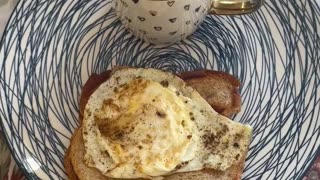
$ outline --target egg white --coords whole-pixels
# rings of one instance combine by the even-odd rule
[[[185,85],[184,81],[170,73],[154,69],[132,68],[115,69],[110,78],[99,87],[91,96],[85,108],[83,124],[83,136],[86,153],[84,158],[87,165],[98,169],[106,176],[114,178],[148,178],[166,175],[172,173],[194,171],[209,168],[220,170],[224,170],[240,159],[249,146],[251,135],[251,127],[235,122],[215,112],[207,102],[193,89]],[[128,128],[133,130],[125,130],[125,136],[115,130]]]

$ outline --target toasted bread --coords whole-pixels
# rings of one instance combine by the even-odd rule
[[[241,106],[240,97],[238,90],[240,83],[236,78],[226,73],[216,71],[202,70],[201,71],[185,72],[178,75],[180,77],[190,86],[197,90],[201,96],[207,100],[208,102],[217,112],[226,116],[230,116],[240,111]],[[85,152],[83,139],[82,138],[82,129],[81,125],[74,133],[71,139],[70,145],[66,153],[64,161],[65,169],[70,180],[84,179],[107,180],[112,179],[101,174],[97,169],[89,167],[84,163],[83,158]],[[212,179],[224,179],[233,180],[240,179],[241,177],[246,155],[244,154],[241,159],[234,165],[224,171],[206,170],[184,173],[173,174],[165,177],[166,180],[186,180],[197,179],[201,180]],[[110,71],[107,71],[99,75],[95,74],[90,77],[83,87],[80,102],[80,115],[79,119],[81,124],[85,105],[86,105],[91,94],[104,82],[110,77]]]
[[[240,83],[238,79],[231,75],[224,72],[208,70],[200,70],[196,71],[180,73],[178,76],[184,80],[187,84],[197,90],[202,97],[211,105],[214,110],[223,115],[229,117],[236,113],[240,112],[241,106],[241,100],[239,92]]]

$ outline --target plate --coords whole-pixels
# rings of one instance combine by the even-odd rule
[[[63,157],[74,129],[78,126],[79,96],[83,85],[92,73],[100,73],[117,65],[151,67],[176,72],[205,68],[228,72],[240,79],[243,110],[232,119],[252,125],[254,129],[253,136],[242,179],[298,179],[302,177],[319,152],[320,136],[320,8],[316,1],[307,0],[295,1],[266,1],[263,7],[253,14],[241,16],[209,16],[197,31],[185,41],[169,46],[158,46],[142,42],[131,35],[115,17],[115,13],[111,8],[111,0],[69,1],[19,1],[7,25],[1,42],[0,59],[0,111],[1,125],[7,141],[15,159],[29,178],[50,179],[66,179],[66,174],[63,165]]]

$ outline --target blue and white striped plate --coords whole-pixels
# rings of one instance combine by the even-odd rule
[[[20,0],[8,23],[1,42],[0,57],[0,111],[1,125],[10,148],[16,160],[29,178],[52,179],[66,179],[66,174],[63,165],[63,157],[73,131],[78,125],[79,99],[82,85],[92,73],[100,73],[116,65],[124,65],[159,68],[175,72],[204,68],[226,71],[238,77],[242,84],[241,91],[243,106],[241,113],[235,116],[233,120],[251,124],[254,128],[254,134],[242,179],[298,179],[303,176],[319,151],[320,142],[320,4],[315,0],[290,1],[286,0],[267,0],[259,11],[246,16],[209,16],[197,31],[185,41],[171,46],[155,46],[143,42],[130,35],[115,17],[115,13],[111,9],[111,0],[50,1]]]

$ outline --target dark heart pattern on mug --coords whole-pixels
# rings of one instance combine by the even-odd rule
[[[176,1],[168,1],[167,3],[171,8],[175,2]]]
[[[199,12],[199,11],[201,7],[200,5],[199,7],[195,9],[195,12]]]
[[[152,16],[156,16],[157,15],[157,11],[149,11],[149,12]]]
[[[132,0],[135,4],[139,2],[139,0]]]
[[[185,10],[189,10],[190,9],[190,5],[185,5],[184,8]]]
[[[156,30],[159,31],[163,30],[162,29],[162,27],[158,26],[157,26],[153,28]]]
[[[139,20],[143,22],[144,20],[145,22],[146,18],[138,16],[137,16]]]
[[[173,35],[177,33],[177,31],[176,31],[168,33],[171,35]]]
[[[171,22],[172,23],[176,22],[177,18],[172,18],[168,20]]]

